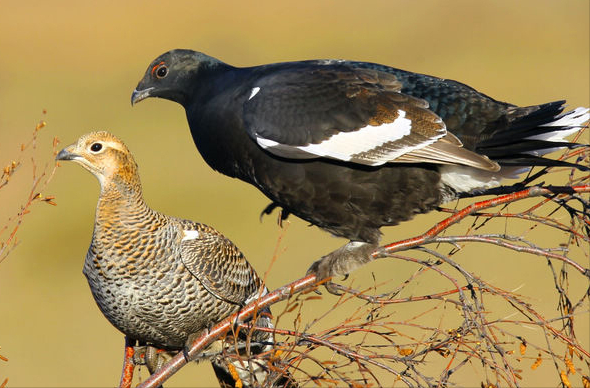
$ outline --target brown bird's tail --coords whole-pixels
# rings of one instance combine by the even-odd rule
[[[274,349],[275,341],[273,333],[254,329],[250,331],[241,330],[235,337],[225,339],[222,352],[210,360],[221,388],[232,388],[237,387],[248,388],[252,387],[295,388],[299,386],[288,372],[279,366],[274,358],[275,353]],[[265,308],[259,311],[254,327],[273,328],[271,312],[269,308]]]

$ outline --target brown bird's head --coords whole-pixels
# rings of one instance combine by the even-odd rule
[[[139,180],[137,164],[129,150],[122,141],[110,133],[105,131],[87,133],[80,137],[78,141],[66,147],[60,151],[56,157],[56,160],[70,160],[76,162],[92,173],[99,181],[103,189],[114,183],[128,187],[134,187],[139,185]]]
[[[131,98],[132,105],[140,101],[149,97],[156,97],[171,100],[183,105],[189,100],[192,94],[197,88],[199,77],[209,72],[218,68],[225,68],[230,66],[214,58],[200,52],[183,49],[176,49],[167,52],[156,58],[148,67],[143,77],[133,92]]]

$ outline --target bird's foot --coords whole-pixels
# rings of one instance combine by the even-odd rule
[[[320,280],[337,276],[348,276],[348,274],[372,260],[371,254],[378,245],[365,242],[352,241],[347,244],[314,262],[307,271],[307,274],[313,273]],[[323,284],[329,292],[336,295],[340,294],[334,286],[334,284],[329,281]]]
[[[269,215],[273,212],[275,208],[280,207],[281,207],[278,203],[274,202],[271,202],[266,208],[261,211],[259,218],[261,222],[264,215]],[[290,214],[289,211],[288,211],[283,208],[281,208],[279,213],[278,220],[278,224],[281,228],[282,227],[283,221],[287,219]]]
[[[170,358],[166,351],[152,346],[134,346],[134,352],[133,361],[135,365],[145,365],[147,368],[150,374],[152,374],[158,370]]]

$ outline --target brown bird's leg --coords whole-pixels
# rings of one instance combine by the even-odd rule
[[[135,347],[136,341],[131,339],[126,336],[125,341],[124,362],[120,381],[119,388],[131,388],[135,365],[134,354],[135,356]]]
[[[378,243],[372,243],[356,241],[350,241],[349,243],[314,262],[307,271],[307,274],[314,273],[318,279],[324,279],[336,276],[341,276],[348,277],[348,274],[367,263],[373,260],[371,253],[378,247]],[[339,296],[339,292],[333,287],[330,281],[323,284],[329,292]]]

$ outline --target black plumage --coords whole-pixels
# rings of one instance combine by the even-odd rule
[[[153,60],[132,96],[132,104],[151,96],[179,102],[185,108],[194,142],[205,160],[215,170],[257,186],[276,206],[351,242],[311,267],[321,277],[347,273],[363,262],[379,241],[381,226],[394,225],[430,210],[462,193],[494,186],[502,179],[536,165],[555,165],[568,163],[542,158],[543,154],[557,147],[575,147],[562,138],[579,128],[588,118],[588,109],[580,108],[563,114],[564,100],[524,108],[495,100],[462,83],[370,63],[334,60],[301,61],[242,68],[233,67],[205,54],[189,50],[172,50]]]

